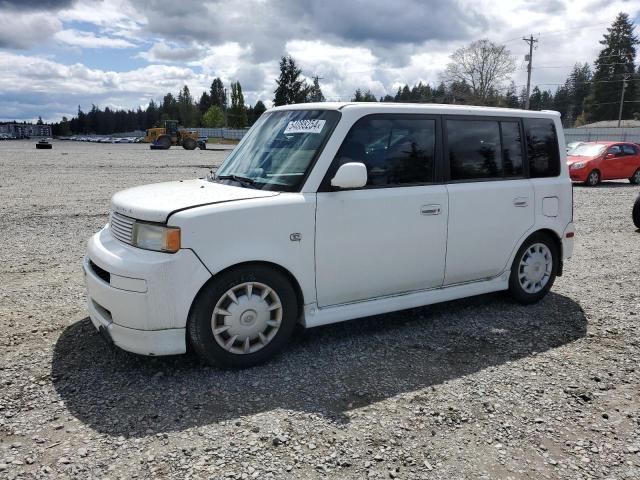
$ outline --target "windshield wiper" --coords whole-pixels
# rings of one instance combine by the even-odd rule
[[[233,174],[227,175],[221,175],[216,177],[216,179],[227,180],[232,180],[237,182],[244,186],[247,186],[255,188],[255,180],[247,177],[240,176]]]

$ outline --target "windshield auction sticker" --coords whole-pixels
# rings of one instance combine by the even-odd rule
[[[291,134],[306,133],[316,134],[320,134],[327,120],[298,120],[296,121],[290,121],[284,131],[284,135]]]

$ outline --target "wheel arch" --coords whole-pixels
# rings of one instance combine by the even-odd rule
[[[540,228],[533,231],[524,237],[515,250],[513,256],[511,263],[515,262],[515,257],[522,246],[534,235],[542,233],[550,238],[554,243],[556,247],[559,254],[558,257],[558,266],[557,277],[562,276],[563,270],[563,249],[561,236],[554,230],[550,228]]]
[[[231,265],[213,274],[200,288],[193,298],[189,312],[189,316],[191,315],[191,311],[204,289],[214,282],[222,275],[232,270],[253,265],[258,265],[267,267],[277,271],[286,277],[289,281],[295,292],[298,305],[298,318],[300,318],[304,311],[304,298],[300,284],[294,275],[286,268],[276,263],[267,261],[247,261]]]

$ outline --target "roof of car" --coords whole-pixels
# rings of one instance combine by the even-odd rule
[[[386,111],[390,112],[404,110],[421,111],[435,113],[441,113],[445,111],[458,114],[479,115],[519,116],[536,117],[560,117],[558,112],[546,110],[538,111],[493,107],[451,104],[419,103],[372,102],[320,102],[318,103],[307,103],[284,105],[273,108],[269,111],[296,110],[360,110],[381,112]]]

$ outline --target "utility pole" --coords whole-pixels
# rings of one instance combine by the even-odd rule
[[[623,81],[620,102],[618,120],[617,127],[620,128],[621,124],[623,109],[624,99],[627,82],[629,75],[625,74]]]
[[[532,66],[532,56],[533,52],[534,44],[538,42],[538,39],[534,39],[532,33],[529,38],[523,37],[523,40],[529,44],[529,54],[524,57],[528,61],[527,72],[527,84],[525,104],[525,108],[527,111],[530,107],[530,89]]]

